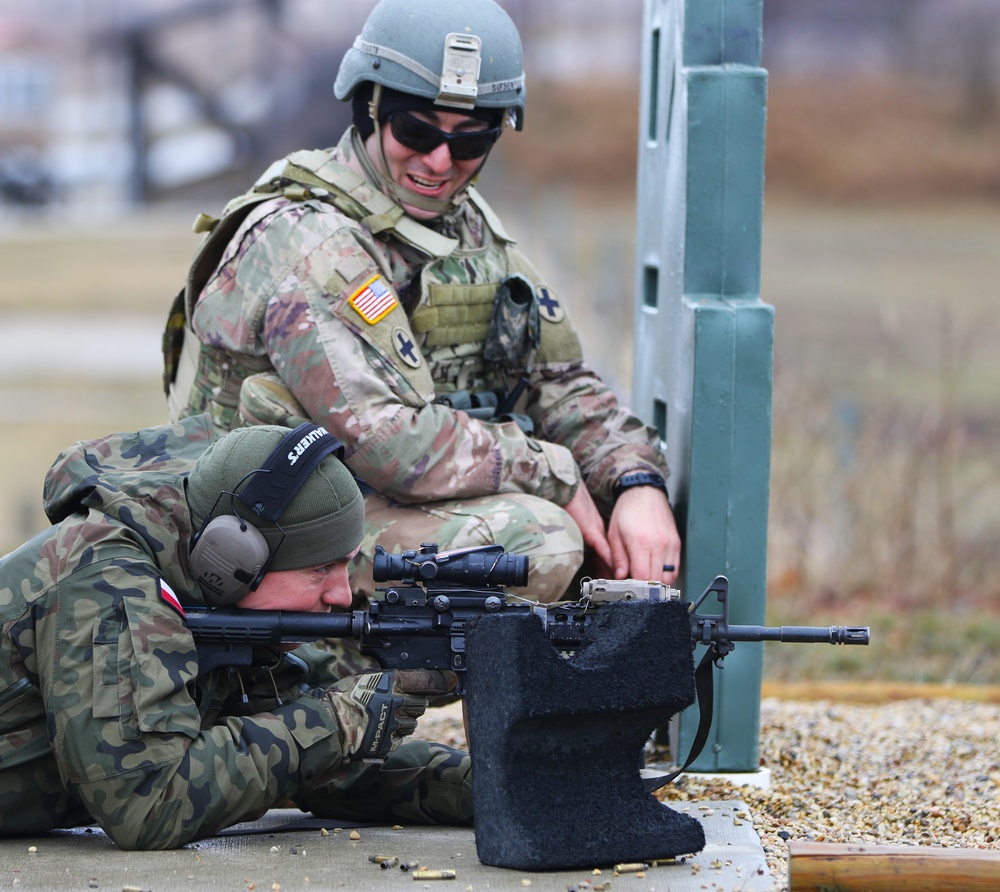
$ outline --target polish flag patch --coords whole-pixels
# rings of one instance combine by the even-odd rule
[[[398,303],[393,293],[384,282],[380,276],[376,275],[364,283],[349,299],[350,304],[368,324],[374,324],[386,316]]]
[[[186,616],[185,612],[179,600],[173,590],[162,578],[160,581],[160,592],[162,600],[175,609],[182,617]]]

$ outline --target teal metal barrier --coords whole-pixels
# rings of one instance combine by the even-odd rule
[[[766,551],[770,465],[773,309],[759,299],[767,74],[760,66],[762,0],[644,0],[634,340],[633,406],[659,430],[671,465],[670,494],[685,545],[680,586],[687,597],[697,596],[719,573],[728,576],[731,588],[730,619],[736,623],[763,624],[765,611]],[[763,644],[740,644],[716,673],[715,712],[711,738],[692,770],[737,772],[757,770]],[[685,757],[697,727],[697,709],[683,712],[670,735],[676,759]],[[702,609],[714,609],[714,596]]]

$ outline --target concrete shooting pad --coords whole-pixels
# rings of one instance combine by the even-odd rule
[[[355,892],[390,892],[394,889],[466,890],[518,890],[529,888],[536,892],[591,892],[604,889],[615,892],[702,892],[706,889],[762,892],[773,887],[764,854],[747,806],[738,800],[672,803],[671,807],[700,819],[708,842],[704,850],[672,864],[652,865],[641,871],[616,873],[613,865],[595,865],[594,869],[542,872],[527,872],[485,866],[479,862],[472,828],[410,826],[406,827],[338,825],[333,821],[317,819],[296,810],[274,809],[257,822],[238,825],[216,837],[170,851],[128,852],[120,850],[99,828],[86,828],[0,841],[0,881],[5,889],[124,892],[182,890],[249,890],[253,892],[311,892],[342,888]],[[435,871],[454,871],[454,879],[424,879],[412,869],[405,871],[395,865],[386,869],[368,859],[382,854]]]

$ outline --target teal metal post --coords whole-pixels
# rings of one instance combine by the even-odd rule
[[[764,623],[766,550],[770,464],[773,309],[759,299],[767,74],[760,66],[762,0],[645,0],[638,191],[637,263],[634,326],[633,406],[659,429],[672,470],[669,486],[685,548],[679,585],[687,597],[695,597],[720,573],[730,579],[730,619],[737,623]],[[763,645],[743,643],[715,671],[715,712],[711,737],[693,770],[736,772],[757,770]],[[685,758],[698,725],[696,707],[683,712],[670,734],[675,758]],[[713,595],[702,608],[718,609]]]

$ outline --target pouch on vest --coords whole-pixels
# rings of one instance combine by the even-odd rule
[[[502,279],[495,301],[488,334],[484,346],[484,356],[487,361],[496,363],[505,371],[527,369],[530,357],[541,343],[540,314],[534,287],[528,279],[516,273]]]

